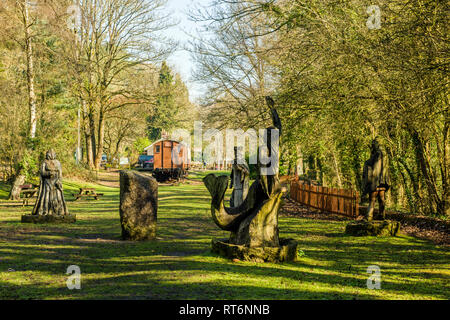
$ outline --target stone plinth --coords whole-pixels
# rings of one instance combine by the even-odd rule
[[[356,236],[396,236],[400,229],[400,223],[396,221],[384,220],[379,220],[367,221],[363,220],[361,221],[357,221],[347,224],[345,231],[346,234]]]
[[[31,223],[40,224],[51,223],[55,224],[68,223],[75,223],[76,221],[76,215],[70,214],[66,214],[68,215],[23,215],[21,219],[22,224],[23,223]]]
[[[229,259],[236,259],[245,261],[260,262],[277,262],[275,263],[284,262],[295,261],[297,257],[297,242],[291,239],[280,239],[280,246],[276,247],[250,247],[242,245],[238,245],[230,244],[228,240],[224,239],[219,240],[213,239],[212,242],[212,252],[213,252]]]
[[[153,177],[131,171],[120,171],[120,218],[122,230],[122,240],[151,240],[156,238],[158,183]]]

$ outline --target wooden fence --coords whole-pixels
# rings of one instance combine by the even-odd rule
[[[290,198],[306,206],[314,208],[324,212],[329,212],[356,218],[359,214],[359,195],[357,191],[346,189],[339,189],[310,185],[304,183],[298,180],[293,180],[290,185]]]

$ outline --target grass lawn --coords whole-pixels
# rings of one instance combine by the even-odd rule
[[[193,175],[193,180],[179,186],[163,186],[159,187],[158,240],[149,242],[134,242],[120,241],[119,206],[119,189],[94,185],[104,196],[100,201],[90,200],[73,202],[71,194],[81,185],[67,180],[64,185],[69,211],[77,215],[78,223],[70,225],[26,225],[20,223],[21,214],[32,212],[30,207],[0,205],[0,299],[449,299],[450,257],[448,247],[435,245],[426,241],[404,236],[393,238],[355,237],[343,236],[346,221],[329,221],[281,216],[279,225],[281,237],[298,239],[300,254],[298,261],[284,264],[260,264],[244,262],[232,262],[210,253],[211,238],[226,238],[228,233],[218,229],[209,215],[210,197],[200,180],[206,173]],[[68,265],[77,265],[82,269],[81,290],[69,290],[66,286]],[[381,290],[366,289],[367,269],[371,264],[381,267]],[[0,197],[6,197],[1,186]]]

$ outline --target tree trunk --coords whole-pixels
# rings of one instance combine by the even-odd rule
[[[27,0],[24,0],[19,4],[22,16],[23,30],[24,34],[27,69],[26,75],[27,79],[29,110],[30,114],[29,123],[29,129],[28,133],[30,138],[34,139],[36,136],[37,119],[36,114],[36,98],[34,84],[34,73],[33,52],[31,38],[31,27],[32,25],[29,20],[29,5]],[[25,183],[25,176],[22,169],[20,169],[15,176],[8,199],[13,200],[20,200],[20,186]]]
[[[91,125],[90,117],[87,110],[86,105],[86,101],[82,100],[83,114],[83,123],[85,140],[86,148],[86,163],[90,169],[94,168],[93,155],[93,150],[91,133],[92,131],[90,127]]]
[[[313,180],[316,181],[319,179],[318,168],[318,159],[316,155],[314,157],[314,171]]]
[[[98,130],[97,147],[95,159],[95,167],[97,170],[100,169],[100,166],[103,153],[104,137],[104,115],[102,111],[100,111],[98,125]]]
[[[304,174],[303,167],[303,155],[300,149],[300,146],[297,146],[297,158],[295,170],[295,175],[297,176],[301,176]]]
[[[342,182],[339,169],[339,165],[337,159],[337,158],[334,151],[333,150],[332,154],[336,175],[339,189],[340,188],[342,188]]]
[[[91,169],[95,169],[95,159],[97,147],[96,141],[95,122],[94,115],[92,111],[90,111],[89,116],[89,125],[91,149],[90,148],[92,163],[90,162],[89,166]]]
[[[425,155],[425,148],[421,138],[416,130],[412,129],[409,129],[412,136],[413,143],[417,161],[420,169],[424,178],[430,200],[432,206],[431,211],[435,210],[439,214],[445,214],[445,202],[440,199],[436,183],[433,178],[429,161]]]
[[[362,179],[362,174],[361,161],[360,156],[362,153],[360,149],[360,143],[355,139],[353,139],[352,148],[352,169],[354,173],[356,184],[359,191],[361,191]]]
[[[89,131],[88,129],[85,133],[86,154],[86,163],[88,166],[88,168],[93,168],[93,161],[92,144],[92,140],[90,135],[91,134],[87,132]]]
[[[419,178],[418,176],[416,177],[413,172],[409,167],[406,162],[403,158],[398,158],[398,160],[399,162],[407,173],[411,183],[413,189],[413,193],[416,197],[417,202],[418,201],[422,201],[423,200],[420,196],[419,187]],[[401,168],[399,171],[403,174]]]
[[[25,45],[27,64],[27,80],[29,100],[30,121],[29,134],[30,138],[35,138],[36,134],[37,117],[36,116],[36,98],[34,84],[34,74],[33,53],[31,39],[31,30],[30,32],[31,25],[29,21],[29,14],[28,1],[22,1],[22,20],[24,29],[25,41]]]
[[[15,178],[11,188],[9,196],[9,200],[19,200],[20,198],[20,186],[24,184],[25,182],[25,175],[22,174],[22,171],[19,171]]]
[[[450,216],[450,174],[449,169],[450,171],[450,144],[448,139],[450,130],[450,121],[448,121],[450,113],[449,114],[448,107],[445,114],[447,120],[445,121],[443,135],[443,165],[441,165],[442,169],[443,193],[443,199],[444,205],[443,203],[444,211],[445,215]]]

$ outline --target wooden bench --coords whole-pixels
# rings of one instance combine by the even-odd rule
[[[80,190],[78,194],[71,194],[75,197],[75,201],[76,201],[83,198],[94,198],[95,200],[99,200],[99,198],[105,194],[101,193],[97,193],[95,189],[93,188],[80,188]]]
[[[20,195],[23,200],[23,206],[25,206],[29,205],[29,200],[33,198],[37,198],[37,195],[39,190],[38,186],[31,184],[27,184],[29,185],[21,185],[20,188]]]

